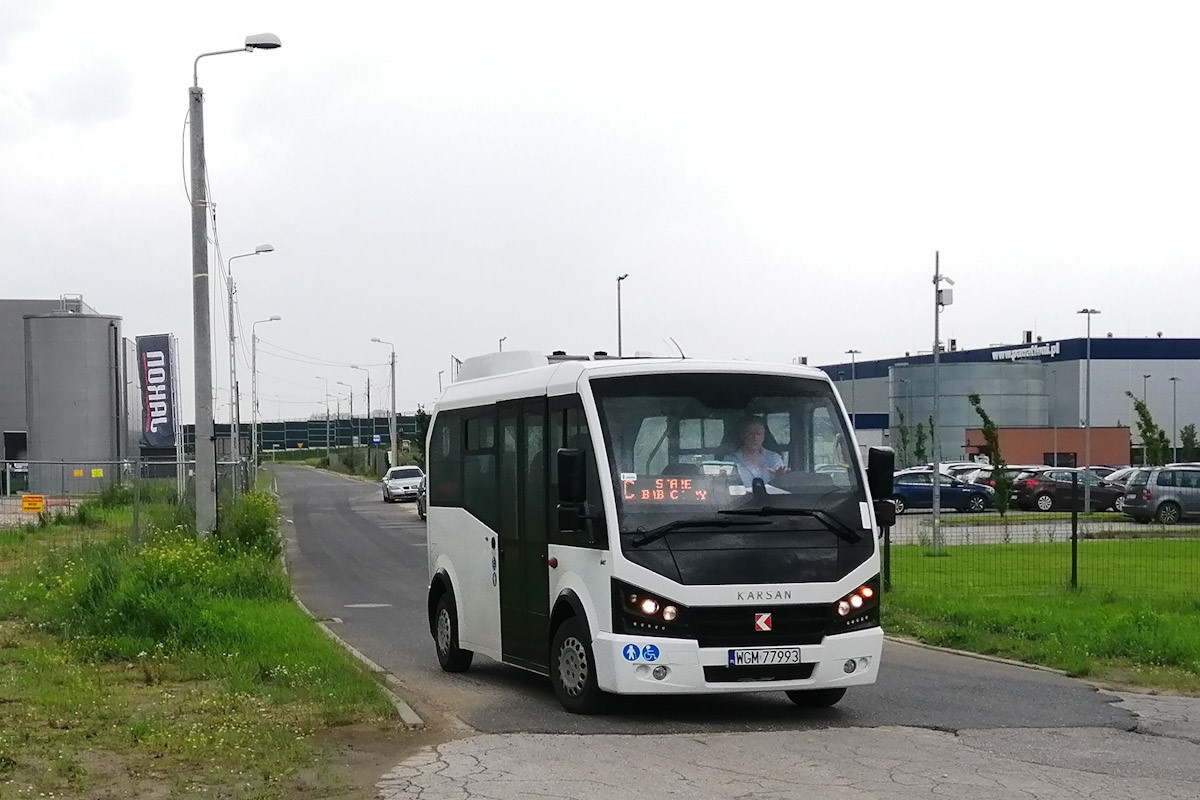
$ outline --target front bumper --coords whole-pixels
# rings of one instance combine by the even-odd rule
[[[388,487],[386,491],[390,497],[400,499],[415,499],[419,493],[419,487],[401,487],[396,488]]]
[[[592,642],[599,687],[605,691],[620,694],[708,694],[845,687],[874,684],[880,661],[883,639],[882,628],[875,628],[828,636],[819,644],[800,645],[802,665],[813,667],[808,677],[797,679],[753,680],[753,672],[744,669],[736,680],[720,674],[729,664],[728,648],[700,648],[694,640],[619,635],[608,633],[599,634]],[[625,657],[631,644],[642,654],[648,644],[659,651],[653,662],[641,656],[631,661]],[[667,674],[661,680],[654,677],[654,667],[666,667]],[[845,671],[846,662],[852,660],[857,664],[852,674]]]

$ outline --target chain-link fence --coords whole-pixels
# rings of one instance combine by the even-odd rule
[[[1160,594],[1165,591],[1190,591],[1200,597],[1194,578],[1200,573],[1200,507],[1185,510],[1167,523],[1152,515],[1139,521],[1128,514],[1111,510],[1082,512],[1082,501],[1053,503],[1054,508],[1066,506],[1068,510],[1021,510],[942,513],[936,533],[932,513],[911,509],[900,515],[895,526],[883,536],[884,581],[893,589],[931,594],[987,596],[1042,595],[1064,589],[1077,589],[1103,596]]]
[[[59,461],[0,461],[0,571],[5,568],[6,559],[34,557],[43,552],[123,536],[136,540],[151,529],[193,525],[195,501],[195,461],[93,461],[64,459]],[[253,487],[253,469],[246,460],[218,462],[216,487],[219,510],[228,506],[237,496]]]

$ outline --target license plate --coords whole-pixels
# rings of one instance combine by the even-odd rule
[[[1126,495],[1126,499],[1129,500],[1135,500],[1138,498],[1138,494],[1131,493]]]
[[[732,649],[728,651],[729,666],[767,666],[785,664],[801,664],[800,648],[761,648],[759,649]]]

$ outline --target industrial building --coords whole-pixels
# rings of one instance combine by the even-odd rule
[[[140,398],[135,344],[121,334],[121,317],[100,314],[77,295],[65,295],[56,300],[30,299],[0,300],[0,430],[3,434],[3,449],[0,453],[0,490],[7,492],[26,490],[49,493],[92,492],[119,477],[120,464],[130,459],[139,441]]]
[[[1180,428],[1200,420],[1200,339],[1092,337],[1043,341],[1026,332],[1021,343],[961,350],[952,339],[940,354],[938,427],[944,460],[968,459],[979,452],[980,418],[968,401],[969,394],[979,394],[982,406],[999,428],[1022,432],[1006,434],[1025,456],[1036,454],[1035,463],[1084,464],[1084,438],[1076,433],[1086,424],[1088,352],[1090,342],[1091,388],[1092,463],[1138,463],[1140,453],[1134,405],[1127,392],[1145,400],[1157,424],[1178,440]],[[927,436],[934,411],[934,356],[929,352],[879,359],[833,364],[821,367],[834,380],[852,417],[861,446],[886,444],[896,449],[902,463],[933,459],[929,445],[922,460],[914,452],[915,440]],[[1009,463],[1025,463],[1009,457]]]

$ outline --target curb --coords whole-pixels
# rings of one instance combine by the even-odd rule
[[[1025,668],[1057,675],[1064,677],[1072,677],[1069,673],[1063,670],[1002,657],[934,645],[906,637],[885,634],[885,640],[922,649],[1005,665]]]
[[[423,730],[426,726],[424,721],[409,704],[392,689],[392,685],[401,686],[398,679],[337,634],[320,618],[315,615],[292,589],[290,598],[306,615],[312,619],[323,633],[345,650],[371,673],[381,684],[380,688],[387,694],[398,714],[403,728],[407,730]],[[290,582],[290,571],[286,556],[286,547],[282,547],[279,558],[282,567]],[[281,543],[286,545],[287,541],[282,535],[281,524]],[[277,478],[272,482],[277,488]],[[286,519],[281,516],[281,521],[287,523]],[[274,494],[279,498],[277,489]]]

